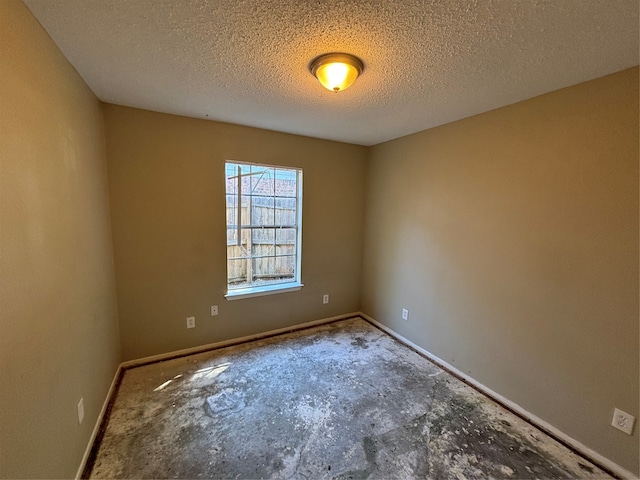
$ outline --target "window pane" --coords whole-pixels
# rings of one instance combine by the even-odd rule
[[[247,259],[233,260],[232,259],[227,261],[227,272],[228,282],[229,288],[246,286],[247,280]]]
[[[252,197],[252,212],[251,225],[264,225],[269,226],[274,225],[274,197],[269,197],[259,196],[257,197]]]
[[[261,195],[274,196],[274,169],[266,169],[263,167],[257,167],[252,174],[252,193],[255,195]]]
[[[237,194],[237,179],[233,178],[237,175],[237,167],[235,164],[227,163],[225,167],[226,186],[226,190],[227,194]],[[226,200],[229,201],[229,195]]]
[[[235,225],[237,220],[237,208],[234,206],[230,206],[228,202],[227,204],[226,213],[226,222],[227,226]]]
[[[228,245],[227,251],[229,260],[236,260],[234,259],[242,260],[246,259],[248,256],[246,248],[234,244],[232,245]]]
[[[252,269],[253,283],[256,285],[262,285],[281,282],[295,279],[294,272],[294,268],[295,262],[293,261],[294,257],[264,257],[252,259]]]
[[[240,232],[241,236],[241,245],[244,249],[245,248],[250,244],[251,235],[251,231],[250,229],[242,228]]]
[[[240,212],[240,224],[243,225],[248,225],[249,220],[249,205],[250,203],[249,196],[242,196]]]
[[[295,245],[296,241],[296,230],[292,228],[287,229],[288,228],[276,229],[276,243],[278,246],[291,245]]]
[[[273,228],[257,228],[252,230],[252,241],[253,245],[268,245],[272,247],[275,242],[275,234],[276,230]]]
[[[285,257],[277,257],[280,262],[280,271],[287,274],[290,278],[294,277],[296,266],[296,256],[287,256]]]
[[[297,176],[297,172],[293,170],[276,169],[276,180],[275,184],[276,190],[275,194],[279,196],[296,197],[297,189],[296,184]]]
[[[275,221],[275,225],[295,225],[297,220],[296,215],[296,198],[276,198]]]
[[[238,180],[237,175],[238,177],[238,167],[240,167],[241,173],[241,189],[242,195],[246,195],[250,194],[251,187],[250,178],[251,168],[249,165],[235,164],[235,170],[233,174],[233,181],[237,184]]]
[[[253,282],[266,282],[270,281],[277,280],[275,273],[275,261],[274,257],[263,257],[259,258],[255,258],[252,260],[253,264]]]
[[[276,255],[295,255],[296,251],[296,247],[295,244],[281,244],[276,247]]]
[[[276,271],[284,278],[294,278],[295,266],[295,256],[281,256],[276,258]]]
[[[226,196],[226,204],[228,208],[231,207],[236,207],[237,205],[237,195],[228,193]]]
[[[256,195],[252,195],[251,200],[252,206],[274,208],[274,197],[270,196]]]
[[[234,228],[228,228],[227,231],[227,245],[237,245],[237,230]]]

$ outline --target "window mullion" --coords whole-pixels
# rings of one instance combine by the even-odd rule
[[[276,208],[276,196],[275,198],[276,190],[276,181],[277,171],[278,170],[274,169],[273,178],[273,196],[272,200],[273,216],[273,223],[274,227],[273,234],[273,250],[274,256],[277,255],[277,243],[276,239],[277,235],[276,224],[276,219],[277,215]],[[274,259],[274,264],[276,261]]]
[[[249,228],[248,232],[247,247],[247,278],[251,285],[254,281],[253,272],[253,230]],[[253,188],[252,184],[253,180],[253,176],[249,175],[249,192],[247,201],[248,203],[248,225],[253,225]],[[253,168],[250,169],[250,174],[253,174]]]
[[[237,239],[237,246],[241,248],[242,246],[242,242],[241,235],[242,231],[241,222],[242,196],[241,168],[241,166],[237,166],[237,194],[236,198],[237,204],[237,225],[236,229]]]

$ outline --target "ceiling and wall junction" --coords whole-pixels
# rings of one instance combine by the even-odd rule
[[[190,0],[24,0],[26,4],[90,87],[103,102],[186,116],[202,118],[363,145],[373,145],[493,109],[634,66],[638,64],[638,2],[626,0],[560,1],[532,0],[527,1],[381,0],[356,1],[256,0],[222,1]],[[308,65],[316,56],[333,51],[348,52],[362,59],[366,68],[354,87],[337,95],[325,90],[309,72]]]

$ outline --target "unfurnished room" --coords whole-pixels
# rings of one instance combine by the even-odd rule
[[[638,417],[640,413],[639,0],[342,0],[338,1],[264,0],[0,0],[0,478],[431,479],[503,478],[639,478],[640,472]]]

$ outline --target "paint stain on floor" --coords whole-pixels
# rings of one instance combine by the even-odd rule
[[[125,370],[91,473],[91,478],[363,479],[416,478],[610,478],[605,472],[455,378],[363,320],[357,318],[266,339]]]

